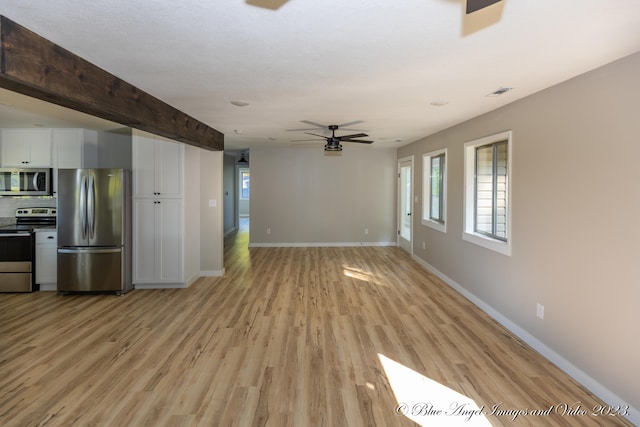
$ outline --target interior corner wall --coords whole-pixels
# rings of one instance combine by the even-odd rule
[[[302,147],[267,147],[251,148],[251,159],[250,245],[292,246],[337,245],[364,244],[369,245],[396,243],[395,229],[396,149],[366,147],[346,143],[340,156],[325,155],[322,146]]]
[[[639,423],[640,393],[640,342],[637,337],[640,323],[640,229],[637,222],[640,209],[640,108],[640,52],[398,149],[398,157],[416,155],[416,194],[421,196],[413,211],[422,212],[422,154],[448,147],[447,196],[447,234],[422,226],[419,215],[414,216],[414,255],[445,278],[482,302],[536,341],[573,367],[584,383],[603,399],[615,399],[613,405],[632,405],[632,420]],[[465,142],[507,130],[513,131],[512,164],[512,256],[505,256],[462,240],[463,222],[463,146]],[[537,303],[544,305],[544,321],[536,316]]]
[[[226,200],[223,191],[223,173],[225,156],[222,151],[212,151],[200,149],[200,158],[199,176],[200,186],[200,271],[203,276],[220,276],[224,274],[224,207]]]

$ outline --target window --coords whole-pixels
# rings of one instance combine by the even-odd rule
[[[250,171],[248,170],[241,170],[240,173],[241,186],[241,190],[240,199],[244,200],[248,200],[250,195]]]
[[[446,149],[425,154],[423,157],[423,211],[422,224],[446,233]]]
[[[510,131],[472,141],[465,143],[465,223],[463,239],[506,255],[511,255],[510,224],[511,139]]]

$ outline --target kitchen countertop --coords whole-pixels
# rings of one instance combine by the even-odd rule
[[[16,223],[16,221],[15,217],[0,217],[0,226],[2,226],[14,224]]]

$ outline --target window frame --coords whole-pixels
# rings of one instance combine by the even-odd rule
[[[421,223],[426,226],[444,233],[446,233],[447,217],[447,183],[448,161],[447,149],[445,148],[423,154],[423,202]],[[432,159],[436,158],[442,156],[443,160],[441,166],[442,170],[440,174],[440,179],[442,183],[440,186],[440,220],[431,217],[432,207]]]
[[[249,200],[250,198],[250,169],[248,168],[239,168],[239,200]],[[243,195],[244,191],[243,184],[244,180],[244,176],[246,173],[249,177],[249,186],[247,189],[248,193],[246,197]]]
[[[510,257],[512,250],[512,191],[513,187],[512,174],[512,131],[506,131],[467,142],[464,145],[464,181],[465,185],[464,210],[464,227],[462,235],[463,240],[483,247]],[[506,201],[506,239],[495,236],[476,230],[477,173],[476,168],[477,161],[476,150],[481,147],[496,144],[497,143],[506,142],[507,146]]]

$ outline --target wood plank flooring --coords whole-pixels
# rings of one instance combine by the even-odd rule
[[[5,426],[424,426],[492,425],[497,426],[631,426],[623,418],[561,414],[564,404],[588,410],[603,403],[395,247],[330,248],[247,248],[247,234],[241,232],[226,241],[226,276],[200,279],[187,290],[135,290],[124,296],[98,295],[57,296],[54,292],[0,295],[0,425]],[[453,391],[472,399],[485,412],[485,416],[453,414],[453,404],[463,402]],[[399,381],[394,366],[412,379]],[[413,411],[416,423],[401,413]],[[410,381],[419,388],[401,390]],[[550,415],[532,413],[552,409]]]

